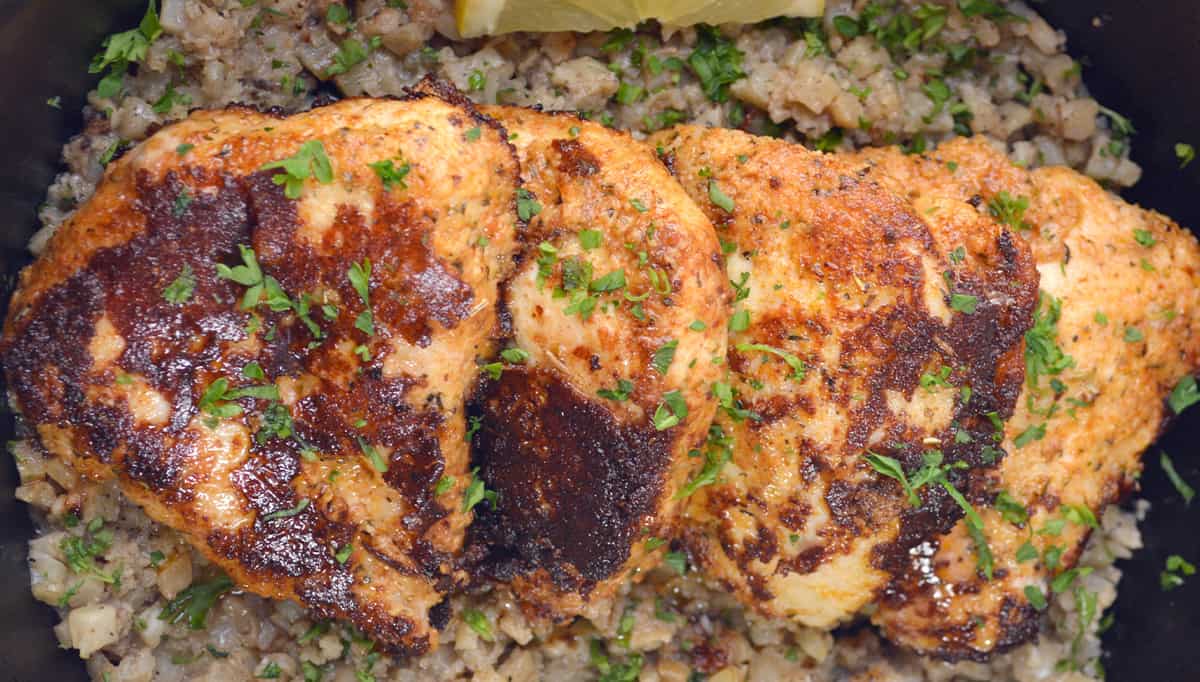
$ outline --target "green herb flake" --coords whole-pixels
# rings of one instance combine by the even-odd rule
[[[401,162],[398,166],[392,159],[389,159],[367,164],[380,180],[386,192],[390,192],[394,187],[398,186],[402,189],[409,188],[404,178],[411,172],[411,164]]]
[[[362,453],[367,459],[372,469],[382,474],[387,472],[389,468],[388,463],[384,458],[377,448],[369,443],[361,437],[357,437],[358,444]]]
[[[1179,168],[1182,169],[1194,161],[1196,154],[1195,148],[1191,144],[1185,143],[1175,143],[1174,150],[1176,157],[1179,162]]]
[[[1156,243],[1156,239],[1151,231],[1143,229],[1133,229],[1133,235],[1136,242],[1141,245],[1148,248],[1154,246]]]
[[[686,555],[682,552],[668,552],[664,558],[664,563],[680,575],[686,574],[688,567],[688,563]]]
[[[449,492],[453,487],[456,481],[455,477],[451,476],[442,476],[436,484],[434,490],[434,495],[439,496]]]
[[[528,352],[520,348],[512,347],[501,351],[501,357],[507,362],[514,364],[520,364],[525,362],[529,359],[530,355]]]
[[[208,612],[220,597],[234,588],[234,582],[223,575],[207,582],[194,584],[181,592],[173,599],[165,605],[159,615],[159,619],[174,624],[186,620],[191,630],[203,630],[207,627],[206,619]]]
[[[542,205],[538,202],[533,194],[524,188],[518,188],[516,191],[516,199],[518,215],[522,221],[528,221],[539,214],[542,210]]]
[[[661,431],[677,426],[688,414],[688,408],[685,400],[679,390],[673,390],[663,394],[663,400],[656,409],[653,418],[655,429]]]
[[[735,346],[739,352],[760,352],[774,355],[782,359],[791,369],[792,373],[788,378],[794,381],[801,382],[805,379],[807,369],[805,363],[793,354],[765,344],[750,344],[742,343]]]
[[[617,389],[599,389],[597,393],[599,397],[619,402],[627,400],[635,388],[634,383],[626,379],[617,379]]]
[[[978,297],[971,295],[956,293],[951,293],[950,306],[953,310],[966,314],[973,314],[976,310],[978,303]]]
[[[1019,526],[1027,522],[1029,517],[1027,509],[1006,491],[1001,491],[997,496],[994,505],[1001,514],[1004,519],[1010,523]]]
[[[284,186],[286,196],[291,199],[299,199],[304,181],[312,177],[322,184],[329,184],[334,181],[332,166],[323,144],[320,140],[310,140],[302,145],[296,154],[290,157],[263,165],[260,170],[280,169],[284,172],[275,174],[272,178],[274,184]]]
[[[1198,388],[1195,377],[1191,375],[1187,375],[1178,382],[1168,397],[1168,404],[1175,414],[1181,414],[1184,410],[1200,401],[1200,388]]]
[[[333,24],[342,25],[348,24],[351,20],[351,12],[345,5],[339,4],[333,4],[328,7],[326,14],[326,21]]]
[[[496,508],[499,500],[499,494],[486,488],[484,481],[478,475],[478,468],[474,468],[471,473],[471,480],[465,491],[461,509],[464,513],[472,510],[478,504],[486,499],[494,510]]]
[[[1024,215],[1030,204],[1029,199],[1023,196],[1014,198],[1007,191],[1000,191],[987,203],[990,214],[1000,222],[1017,229],[1029,229],[1030,225],[1024,221]]]
[[[665,343],[655,350],[652,357],[651,366],[661,375],[666,375],[673,361],[678,345],[678,341],[673,339]]]
[[[696,27],[698,36],[696,46],[687,59],[687,64],[699,80],[706,96],[713,102],[723,102],[728,100],[729,92],[729,85],[745,76],[741,68],[743,53],[737,49],[733,42],[723,37],[717,29],[703,24]]]
[[[186,303],[193,295],[196,284],[196,278],[189,264],[184,264],[178,276],[163,290],[162,295],[167,302],[172,304],[179,305]]]
[[[343,40],[333,58],[333,63],[325,72],[326,78],[345,73],[355,66],[366,60],[369,54],[368,47],[363,45],[360,41],[353,38]]]
[[[1048,605],[1045,595],[1039,587],[1035,585],[1027,585],[1024,589],[1024,594],[1031,605],[1037,610],[1041,611],[1046,609]]]
[[[462,615],[464,622],[482,639],[489,642],[495,641],[490,622],[485,614],[477,609],[468,608],[463,610]]]
[[[583,229],[577,234],[581,247],[585,250],[593,250],[600,247],[603,241],[603,232],[599,230],[589,229]]]
[[[733,200],[723,192],[716,181],[710,179],[708,185],[708,195],[712,203],[728,213],[733,213],[735,206]]]
[[[1183,499],[1186,505],[1190,505],[1190,503],[1195,496],[1195,491],[1192,486],[1188,484],[1176,470],[1170,457],[1165,451],[1160,451],[1160,465],[1167,477]]]
[[[262,517],[262,521],[272,521],[297,516],[310,506],[310,500],[306,498],[300,501],[295,507],[287,509],[283,509],[272,512]]]

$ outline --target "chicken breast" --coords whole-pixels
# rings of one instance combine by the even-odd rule
[[[466,576],[452,567],[470,517],[461,504],[469,476],[463,398],[494,320],[498,283],[512,268],[519,166],[502,130],[463,102],[416,94],[405,101],[350,100],[284,119],[243,109],[198,113],[159,132],[109,166],[95,195],[54,236],[42,258],[24,271],[5,326],[2,360],[15,403],[40,446],[96,479],[114,477],[153,519],[177,529],[242,587],[267,597],[298,600],[321,618],[345,618],[390,651],[416,655],[433,648],[450,611],[442,595]]]
[[[716,225],[736,299],[724,378],[712,387],[722,403],[713,430],[721,436],[725,452],[709,456],[705,482],[692,496],[682,523],[687,544],[702,571],[766,615],[790,617],[812,627],[832,627],[858,613],[905,567],[909,550],[928,536],[950,529],[970,503],[983,504],[991,467],[1004,455],[996,446],[994,422],[1011,414],[1022,382],[1021,337],[1029,327],[1036,294],[1036,276],[1027,245],[959,200],[936,207],[954,220],[954,230],[931,230],[920,213],[839,159],[781,141],[726,130],[680,127],[651,137],[675,175]],[[914,477],[923,469],[931,482],[910,497],[898,482],[875,471],[890,465]]]
[[[703,460],[688,454],[703,447],[716,404],[707,389],[721,372],[716,362],[724,359],[730,296],[711,224],[647,148],[627,135],[567,114],[551,114],[516,108],[484,108],[507,128],[521,160],[524,188],[517,209],[528,222],[526,259],[504,290],[510,337],[476,400],[480,428],[474,439],[474,457],[487,488],[499,494],[497,505],[483,504],[473,530],[487,555],[481,562],[485,573],[508,582],[535,617],[563,618],[604,603],[618,587],[661,559],[679,507],[678,493]]]
[[[998,469],[1001,505],[981,511],[996,564],[993,580],[976,572],[963,523],[945,537],[928,542],[912,555],[908,572],[892,583],[873,618],[891,640],[945,659],[981,659],[1037,636],[1041,601],[1053,591],[1074,591],[1080,619],[1098,618],[1085,576],[1071,571],[1102,509],[1136,485],[1141,454],[1164,428],[1171,413],[1165,400],[1200,364],[1200,249],[1192,235],[1165,217],[1125,203],[1084,176],[1062,167],[1024,171],[981,140],[954,140],[923,156],[907,156],[894,149],[866,150],[856,158],[868,164],[872,178],[910,197],[916,206],[952,200],[972,201],[980,211],[1012,226],[1031,245],[1041,276],[1041,298],[1034,327],[1025,335],[1026,382],[1014,417],[1004,426],[1005,448],[1009,453]]]

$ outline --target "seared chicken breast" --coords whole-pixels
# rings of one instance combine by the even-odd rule
[[[504,288],[503,301],[510,334],[475,401],[480,427],[472,447],[480,475],[499,500],[480,505],[473,532],[486,552],[484,572],[512,583],[513,590],[536,617],[563,618],[603,604],[621,584],[661,559],[680,503],[680,492],[703,460],[688,453],[702,450],[716,405],[708,390],[725,355],[730,296],[712,226],[649,149],[631,137],[568,114],[551,114],[516,108],[488,107],[483,110],[505,126],[521,160],[523,187],[517,210],[528,222],[525,261]]]
[[[1200,252],[1195,237],[1164,216],[1124,203],[1088,178],[1066,168],[1021,169],[982,140],[954,140],[923,156],[904,155],[897,149],[865,150],[854,157],[871,168],[868,176],[911,198],[917,207],[949,201],[972,201],[983,213],[1011,226],[1032,248],[1040,275],[1041,297],[1033,329],[1026,333],[1024,356],[1026,379],[1015,415],[1004,426],[1004,446],[1010,455],[997,468],[1000,509],[981,510],[996,566],[992,580],[976,571],[964,524],[943,538],[932,539],[912,554],[908,572],[892,582],[873,619],[893,641],[942,658],[982,658],[1037,636],[1040,600],[1054,591],[1074,590],[1084,614],[1088,597],[1084,576],[1071,572],[1101,510],[1135,485],[1142,453],[1162,430],[1172,413],[1166,399],[1200,364]],[[934,224],[943,222],[936,212],[929,217]]]
[[[268,597],[297,600],[321,618],[345,618],[389,651],[417,655],[434,647],[449,610],[443,594],[464,577],[452,567],[470,517],[462,503],[469,481],[463,397],[494,321],[498,283],[512,267],[519,168],[502,129],[461,102],[418,94],[405,101],[349,100],[284,119],[239,108],[198,113],[159,132],[109,166],[96,193],[53,237],[43,256],[23,273],[5,327],[2,358],[13,399],[39,446],[96,479],[113,478],[155,520],[176,529],[244,588]]]
[[[950,529],[969,504],[983,504],[991,467],[1002,458],[994,423],[1011,415],[1023,378],[1021,338],[1030,325],[1036,294],[1036,273],[1026,244],[961,201],[948,201],[938,208],[954,219],[954,230],[933,230],[914,208],[839,159],[781,141],[725,130],[682,126],[650,138],[679,181],[714,223],[725,250],[727,274],[736,293],[724,376],[711,387],[721,404],[713,429],[724,451],[709,455],[705,486],[695,489],[681,523],[688,548],[703,571],[766,615],[789,617],[813,627],[832,627],[856,614],[905,568],[909,550],[928,536]],[[908,495],[899,482],[876,471],[890,465],[914,478],[924,469],[931,483]]]

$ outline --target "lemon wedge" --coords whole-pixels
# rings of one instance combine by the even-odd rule
[[[500,34],[518,31],[592,31],[634,26],[641,21],[653,19],[670,26],[685,26],[699,23],[718,24],[731,22],[750,23],[780,16],[799,17],[814,17],[823,15],[825,0],[456,0],[455,13],[457,28],[462,37]]]

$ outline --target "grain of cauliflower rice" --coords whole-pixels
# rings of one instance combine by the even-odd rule
[[[162,31],[142,29],[147,49],[98,67],[108,73],[88,99],[86,130],[64,147],[67,169],[51,187],[31,249],[38,254],[50,233],[93,192],[108,159],[189,110],[243,103],[298,112],[333,94],[395,96],[428,72],[448,80],[477,101],[577,110],[595,121],[643,134],[680,122],[747,128],[829,150],[898,143],[916,152],[958,134],[985,134],[1022,166],[1067,164],[1115,188],[1135,184],[1141,171],[1128,157],[1129,122],[1089,97],[1078,64],[1065,52],[1065,37],[1022,4],[828,0],[824,18],[666,31],[649,24],[634,32],[519,34],[467,41],[456,39],[451,3],[444,0],[361,0],[344,6],[325,0],[164,0],[158,13]],[[505,590],[495,587],[453,598],[453,616],[437,652],[408,662],[379,655],[361,635],[338,623],[315,622],[297,604],[271,601],[234,590],[172,531],[152,522],[112,486],[86,482],[59,460],[45,459],[23,441],[12,445],[22,482],[16,496],[30,504],[40,533],[29,543],[32,592],[62,615],[55,632],[62,646],[77,649],[93,679],[114,682],[262,679],[345,680],[773,680],[1086,680],[1100,677],[1098,617],[1081,626],[1071,592],[1053,597],[1041,639],[982,663],[932,661],[892,648],[864,626],[832,633],[761,618],[689,570],[682,554],[569,625],[552,628],[527,621]],[[1112,564],[1142,545],[1136,524],[1146,505],[1132,511],[1108,508],[1079,565],[1094,568],[1082,584],[1097,595],[1098,615],[1114,601],[1120,573]]]

